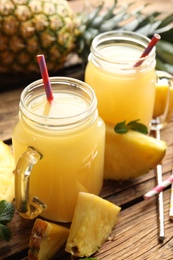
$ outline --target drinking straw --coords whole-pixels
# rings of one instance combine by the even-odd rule
[[[158,185],[144,195],[144,199],[146,200],[149,199],[155,195],[159,193],[167,187],[173,183],[173,175],[172,175]]]
[[[163,195],[163,191],[161,191],[158,195],[158,212],[159,230],[159,241],[163,241],[165,237],[164,226],[164,210]],[[157,186],[158,184],[159,186],[162,182],[162,165],[161,163],[156,166]],[[158,128],[160,121],[158,117],[157,119],[156,117],[157,127],[155,131],[155,136],[157,140],[161,140],[161,133],[159,127]]]
[[[163,241],[165,237],[164,226],[164,210],[163,195],[163,191],[161,191],[158,195],[158,205],[159,219],[158,217],[159,223],[159,240],[162,241]],[[157,181],[158,185],[161,185],[162,181],[162,165],[160,164],[158,164],[156,168],[157,174]]]
[[[173,220],[173,182],[171,185],[171,190],[170,201],[170,205],[169,218],[171,220]],[[173,172],[172,173],[173,175]]]
[[[153,48],[157,43],[160,39],[161,38],[159,34],[154,34],[154,35],[146,48],[140,57],[140,58],[144,58],[145,57],[150,53]],[[143,60],[140,60],[133,66],[136,67],[140,66],[143,62],[145,60],[141,59]]]
[[[45,92],[46,92],[47,99],[50,103],[53,99],[53,97],[52,90],[49,78],[49,76],[46,64],[44,55],[42,53],[41,55],[37,55],[37,59],[39,64],[40,70],[42,77],[44,85]]]

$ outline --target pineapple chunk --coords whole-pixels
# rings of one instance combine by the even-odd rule
[[[56,253],[65,243],[68,237],[69,233],[69,229],[63,226],[48,222],[41,219],[37,218],[32,229],[29,243],[28,260],[47,260],[52,259],[52,258]]]
[[[69,236],[67,241],[65,250],[73,255],[77,257],[88,257],[98,250],[106,240],[111,233],[117,221],[119,210],[120,212],[121,208],[108,201],[101,198],[99,196],[83,192],[79,192],[78,198],[70,230]]]
[[[118,134],[114,132],[113,126],[107,125],[106,143],[105,158],[105,165],[104,178],[107,179],[119,180],[119,179],[123,180],[137,177],[146,173],[153,168],[161,161],[164,156],[166,152],[167,146],[165,142],[161,140],[158,140],[150,136],[145,135],[141,133],[133,131],[130,131],[124,134]]]
[[[0,140],[0,200],[12,201],[14,198],[14,176],[13,171],[15,167],[14,157],[13,156],[11,152],[10,147]]]

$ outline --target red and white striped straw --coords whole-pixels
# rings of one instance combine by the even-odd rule
[[[159,34],[154,34],[154,35],[146,48],[142,54],[140,58],[144,58],[145,57],[150,53],[153,48],[157,43],[160,39],[161,38]],[[145,60],[141,59],[143,60],[140,60],[133,66],[136,67],[140,66],[143,62]]]
[[[162,184],[158,185],[152,189],[152,190],[148,192],[144,195],[144,199],[147,200],[154,196],[155,195],[156,195],[166,188],[167,187],[173,183],[173,175],[171,175],[171,176],[162,182],[160,183]]]
[[[39,55],[37,55],[38,65],[39,63],[40,70],[44,85],[45,92],[46,92],[47,99],[50,103],[53,99],[53,97],[52,90],[49,78],[49,76],[46,64],[45,59],[43,54]]]

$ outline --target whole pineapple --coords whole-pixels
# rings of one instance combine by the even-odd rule
[[[67,56],[74,47],[74,27],[75,29],[74,15],[66,0],[0,0],[0,72],[8,72],[21,71],[23,72],[38,71],[38,66],[35,55],[43,53],[45,56],[49,70],[56,71],[64,63]]]
[[[97,34],[110,30],[117,30],[121,29],[139,32],[150,37],[155,33],[159,33],[163,35],[167,42],[161,40],[157,45],[157,51],[158,69],[164,69],[173,74],[173,60],[172,27],[168,26],[173,22],[173,14],[163,19],[160,18],[160,13],[156,12],[145,16],[142,11],[146,6],[142,6],[130,14],[128,5],[119,5],[117,1],[113,0],[112,6],[105,11],[103,2],[95,8],[91,10],[83,10],[80,15],[71,10],[69,3],[65,0],[0,0],[0,74],[20,72],[21,73],[39,72],[36,56],[38,54],[44,54],[49,71],[54,72],[63,67],[65,62],[68,58],[68,54],[75,52],[81,57],[83,62],[86,62],[90,50],[90,46],[93,39]],[[131,22],[126,23],[129,17],[133,18]],[[171,37],[168,37],[170,33]]]

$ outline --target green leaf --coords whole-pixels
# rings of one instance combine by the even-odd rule
[[[158,70],[162,70],[160,71],[164,70],[162,71],[167,71],[165,64],[160,57],[156,57],[156,69]],[[168,70],[168,72],[169,72],[169,71]]]
[[[11,238],[11,233],[8,227],[2,224],[0,224],[0,238],[5,241],[9,241]]]
[[[8,202],[4,200],[3,200],[1,201],[0,202],[0,239],[7,241],[9,241],[11,238],[11,233],[9,229],[6,225],[6,224],[10,222],[14,214],[14,207],[12,203],[10,202]]]
[[[173,44],[169,42],[162,40],[160,41],[159,41],[156,48],[156,52],[158,56],[159,57],[166,63],[168,63],[173,64]]]
[[[4,200],[0,201],[0,223],[5,225],[6,224],[10,222],[14,214],[14,207],[12,203],[10,202],[8,202]]]
[[[86,15],[87,19],[87,22],[86,23],[88,27],[91,22],[92,24],[93,19],[98,15],[99,15],[99,14],[102,9],[104,5],[104,3],[102,3],[96,7],[90,14],[89,13],[87,17]]]
[[[173,64],[166,63],[164,64],[165,66],[165,71],[170,72],[168,73],[173,74]]]
[[[166,26],[173,22],[173,14],[171,14],[169,15],[162,20],[159,27],[157,28],[161,28]]]
[[[116,133],[121,134],[128,132],[128,129],[125,123],[126,123],[126,121],[122,121],[124,122],[121,122],[115,125],[114,130]]]
[[[140,120],[134,120],[136,121],[132,121],[127,124],[127,127],[132,130],[135,131],[145,134],[149,134],[148,133],[147,127],[143,124],[138,122]]]
[[[143,134],[148,134],[148,132],[147,127],[143,124],[139,122],[139,119],[131,121],[130,122],[126,124],[126,121],[121,122],[115,125],[114,130],[116,133],[121,134],[127,133],[130,129],[131,130],[142,133]]]

